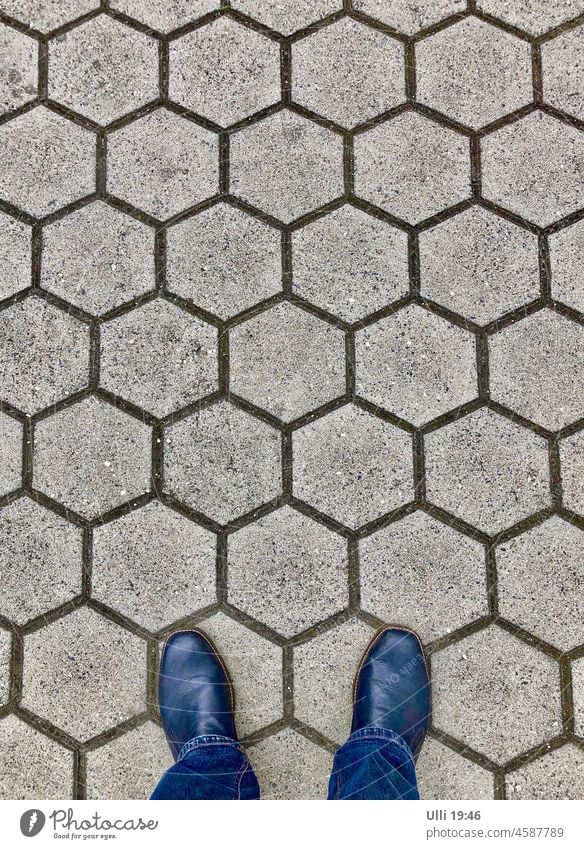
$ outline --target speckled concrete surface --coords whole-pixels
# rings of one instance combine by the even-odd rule
[[[584,798],[584,631],[582,625],[584,522],[584,0],[129,0],[0,0],[0,796],[6,798],[146,798],[171,758],[156,714],[156,675],[161,641],[178,626],[206,628],[227,658],[237,689],[239,726],[267,798],[324,798],[334,749],[349,731],[353,668],[374,629],[389,621],[418,629],[428,649],[434,684],[433,726],[417,767],[422,798]]]

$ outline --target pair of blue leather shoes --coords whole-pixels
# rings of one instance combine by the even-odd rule
[[[418,755],[428,728],[431,704],[429,674],[421,642],[413,631],[397,627],[386,627],[376,634],[363,655],[354,680],[352,732],[371,726],[384,728],[399,734],[408,745],[415,759]],[[175,759],[185,743],[198,736],[218,735],[237,740],[235,721],[235,695],[225,664],[212,642],[201,630],[193,629],[173,633],[166,641],[162,656],[159,677],[159,700],[161,716],[166,736]]]

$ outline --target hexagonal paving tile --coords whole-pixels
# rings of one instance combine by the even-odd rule
[[[22,222],[0,212],[0,300],[11,296],[31,285],[31,228]]]
[[[41,286],[90,313],[100,315],[153,289],[155,284],[154,249],[154,231],[132,217],[117,210],[100,200],[53,222],[44,228],[41,273]]]
[[[347,547],[343,539],[306,516],[285,506],[241,529],[228,538],[228,601],[239,609],[269,626],[285,637],[291,637],[344,608],[348,601]]]
[[[474,206],[420,234],[421,291],[424,296],[445,306],[480,324],[486,324],[514,309],[539,297],[540,289],[537,236],[478,206]]]
[[[521,0],[511,3],[506,0],[478,0],[477,7],[480,11],[499,18],[512,25],[520,28],[533,35],[538,35],[563,23],[575,17],[584,11],[584,7],[581,0]]]
[[[564,503],[568,509],[584,515],[584,430],[562,440],[559,444],[560,448],[562,483]]]
[[[543,97],[546,102],[573,115],[578,118],[584,119],[584,68],[581,57],[582,53],[582,41],[584,37],[584,25],[559,35],[542,45]]]
[[[531,55],[530,45],[493,26],[473,17],[468,17],[416,44],[417,100],[464,124],[477,129],[530,102],[533,98]]]
[[[73,752],[67,749],[13,715],[8,715],[0,720],[0,798],[5,799],[64,799],[71,798],[73,790]],[[23,770],[23,764],[28,766]]]
[[[283,110],[259,122],[232,135],[230,149],[230,192],[285,222],[289,222],[343,194],[343,144],[340,136],[288,110]]]
[[[89,327],[58,308],[36,297],[29,297],[0,312],[0,336],[3,340],[0,356],[0,368],[2,372],[0,395],[3,400],[30,414],[36,412],[85,387],[89,378]]]
[[[584,219],[550,236],[549,243],[551,270],[551,283],[552,297],[584,313],[584,287],[582,286],[581,269],[584,262]]]
[[[584,751],[573,743],[569,743],[553,750],[506,775],[506,795],[508,799],[579,800],[584,796]]]
[[[151,431],[148,426],[94,397],[90,397],[39,422],[35,430],[34,461],[34,486],[83,516],[94,517],[148,491],[150,484],[151,450]]]
[[[294,694],[295,716],[337,743],[342,743],[349,737],[353,705],[352,684],[356,669],[364,651],[375,632],[374,628],[354,618],[294,648]]]
[[[584,734],[584,658],[580,658],[572,662],[573,693],[575,721],[575,733],[582,737]]]
[[[421,751],[416,767],[420,795],[421,799],[439,799],[468,800],[492,799],[494,795],[494,783],[493,774],[433,738],[426,738]]]
[[[220,401],[169,427],[165,432],[165,489],[190,506],[223,524],[258,507],[279,495],[282,487],[281,450],[281,437],[279,432],[260,420],[224,401]]]
[[[584,415],[584,374],[581,368],[581,353],[584,342],[584,329],[578,324],[563,316],[549,310],[542,310],[508,327],[489,338],[490,370],[490,385],[492,398],[528,418],[551,430],[556,430]]]
[[[225,661],[234,682],[236,698],[236,719],[239,736],[246,736],[279,719],[283,711],[282,674],[282,649],[254,632],[226,616],[221,612],[200,623],[200,628],[211,637]]]
[[[167,301],[156,299],[102,325],[101,336],[101,359],[100,382],[104,388],[161,417],[213,392],[218,387],[217,354],[217,329]]]
[[[157,41],[106,16],[99,16],[73,29],[49,43],[49,67],[48,94],[52,99],[101,124],[107,124],[158,96],[158,45]]]
[[[409,434],[353,405],[349,404],[309,424],[293,433],[294,472],[293,477],[294,495],[352,528],[360,526],[414,499],[412,441]]]
[[[482,158],[482,189],[484,197],[541,226],[546,226],[566,216],[581,206],[584,189],[584,138],[579,130],[542,112],[537,111],[488,135],[481,140]]]
[[[158,502],[153,502],[112,522],[98,527],[94,531],[92,592],[94,597],[148,629],[155,631],[216,601],[215,585],[216,539],[215,535]]]
[[[355,137],[355,190],[357,195],[412,223],[416,223],[470,197],[470,157],[468,139],[414,112],[406,112]]]
[[[11,642],[12,638],[10,632],[0,627],[0,706],[4,704],[8,701],[9,697]]]
[[[563,651],[568,651],[584,642],[584,624],[579,614],[584,580],[584,532],[554,515],[542,524],[501,545],[496,551],[500,615]],[[541,593],[541,586],[547,587],[545,593]]]
[[[561,733],[561,708],[559,666],[554,660],[493,625],[432,655],[433,724],[497,763],[503,763]]]
[[[0,24],[0,51],[3,57],[3,73],[0,82],[0,112],[6,112],[17,108],[33,99],[37,93],[38,71],[38,43],[24,34],[10,27]]]
[[[22,480],[22,447],[23,433],[22,426],[19,422],[0,411],[0,496],[20,487]]]
[[[409,289],[408,255],[407,234],[351,206],[345,205],[294,232],[292,236],[293,264],[293,289],[298,295],[349,322],[354,322],[407,294]]]
[[[108,142],[108,168],[107,183],[108,191],[160,219],[165,219],[215,194],[218,190],[218,140],[215,134],[165,109],[161,108],[112,133]]]
[[[149,721],[143,725],[96,749],[87,752],[87,765],[86,786],[88,799],[148,799],[161,776],[174,762],[162,728]]]
[[[294,101],[343,126],[350,127],[365,121],[405,100],[404,48],[400,42],[355,20],[346,17],[292,44],[293,75],[292,80],[292,97]]]
[[[222,17],[170,43],[170,66],[169,95],[171,99],[223,126],[232,124],[280,100],[280,49],[277,43],[229,18]]]
[[[477,384],[475,342],[473,335],[417,305],[410,305],[356,333],[356,387],[359,395],[417,425],[421,424],[475,398],[478,392]]]
[[[82,545],[81,529],[28,498],[21,498],[0,509],[0,581],[3,587],[0,610],[3,615],[19,624],[23,624],[27,621],[70,600],[81,592],[81,567]]]
[[[287,728],[274,735],[269,737],[250,748],[249,753],[261,787],[262,799],[304,799],[311,800],[327,798],[327,790],[333,756],[327,751],[293,730]]]
[[[496,533],[550,504],[548,456],[547,444],[542,438],[486,408],[482,408],[425,436],[426,479],[427,499],[489,534]]]
[[[356,11],[362,12],[375,18],[403,33],[412,34],[429,26],[448,16],[466,10],[465,0],[418,0],[414,3],[409,0],[394,0],[390,3],[385,0],[353,0],[353,6]]]
[[[167,232],[167,285],[169,290],[224,319],[228,318],[277,293],[281,288],[280,232],[245,213],[222,202],[169,228]]]
[[[484,547],[472,538],[463,535],[424,513],[418,511],[359,541],[361,593],[362,608],[387,622],[393,622],[414,628],[425,641],[435,640],[489,613],[487,593]]]
[[[24,637],[23,693],[22,705],[82,741],[86,740],[146,710],[146,642],[87,607],[82,607],[62,618]]]
[[[160,4],[159,0],[111,0],[110,6],[115,9],[161,32],[166,32],[175,29],[212,11],[219,7],[219,0],[168,0],[164,4]]]
[[[298,30],[341,9],[342,5],[341,0],[232,0],[232,7],[238,10],[269,27],[286,35]]]
[[[0,197],[35,216],[42,217],[95,190],[95,134],[77,125],[44,107],[39,106],[0,126]]]
[[[230,370],[231,390],[286,422],[298,417],[344,393],[345,385],[344,335],[340,330],[286,301],[233,328],[230,335]]]
[[[99,0],[2,0],[2,12],[11,16],[34,29],[44,32],[48,32],[80,17],[99,7]]]

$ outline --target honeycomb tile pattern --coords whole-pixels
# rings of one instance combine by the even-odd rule
[[[171,759],[160,727],[153,690],[161,641],[176,627],[201,626],[219,644],[236,681],[240,727],[267,798],[325,798],[333,748],[347,735],[354,665],[374,629],[393,621],[418,629],[430,655],[434,689],[433,726],[417,767],[423,798],[584,798],[584,639],[580,611],[584,525],[584,422],[582,374],[584,311],[584,89],[582,51],[584,0],[351,0],[169,0],[0,0],[0,47],[4,63],[0,92],[0,796],[7,798],[146,798]]]

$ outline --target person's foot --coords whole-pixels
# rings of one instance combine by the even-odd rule
[[[183,745],[192,738],[205,735],[219,735],[237,740],[234,715],[235,701],[233,689],[226,667],[214,645],[204,633],[194,629],[172,633],[166,641],[161,658],[158,683],[159,704],[162,721],[167,740],[176,759]]]
[[[428,670],[421,641],[413,631],[395,626],[382,629],[373,638],[364,654],[358,667],[353,686],[353,718],[351,732],[370,726],[379,727],[396,732],[405,740],[416,759],[429,726],[431,706],[430,682]]]

